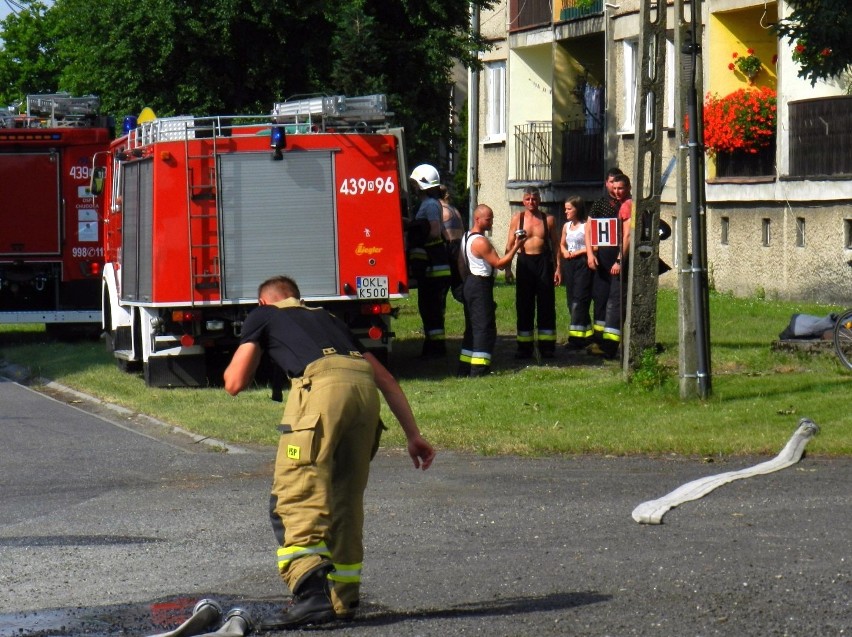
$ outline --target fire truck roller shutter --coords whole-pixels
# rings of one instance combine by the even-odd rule
[[[337,227],[335,204],[334,164],[332,151],[287,152],[281,161],[271,162],[266,154],[236,154],[220,156],[221,200],[223,224],[223,251],[224,295],[227,300],[256,298],[257,283],[275,273],[285,273],[298,281],[305,296],[336,296],[338,292]]]

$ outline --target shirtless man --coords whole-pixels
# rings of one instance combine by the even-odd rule
[[[539,352],[542,357],[552,358],[555,352],[556,336],[555,287],[561,284],[561,276],[557,267],[557,254],[555,249],[559,242],[558,232],[553,218],[539,209],[541,198],[537,187],[527,187],[524,191],[523,200],[524,210],[515,214],[510,223],[505,253],[511,252],[521,232],[525,233],[526,240],[518,252],[516,271],[517,359],[533,358],[536,322]]]

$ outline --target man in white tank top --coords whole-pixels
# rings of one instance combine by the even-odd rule
[[[494,280],[493,273],[495,269],[503,269],[510,265],[514,256],[524,243],[525,238],[519,238],[505,256],[499,257],[490,240],[483,233],[492,230],[494,213],[491,208],[481,203],[473,212],[473,224],[470,232],[466,233],[462,239],[462,250],[470,273],[464,281],[464,305],[465,329],[460,356],[458,376],[481,376],[489,373],[492,354],[497,337],[495,307],[493,292]]]

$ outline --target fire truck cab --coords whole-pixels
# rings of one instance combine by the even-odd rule
[[[384,356],[391,347],[391,300],[408,296],[408,285],[403,239],[403,191],[406,177],[400,171],[400,136],[387,129],[384,95],[361,97],[319,97],[279,103],[268,116],[159,117],[134,125],[111,145],[106,165],[95,169],[93,190],[103,181],[104,250],[106,259],[102,280],[103,323],[108,345],[122,368],[142,367],[149,386],[199,386],[214,382],[239,340],[244,317],[257,303],[257,285],[271,276],[283,273],[297,280],[306,304],[325,306],[345,321],[368,349]]]
[[[27,96],[24,107],[0,114],[0,323],[45,323],[49,330],[86,325],[96,333],[101,323],[100,282],[103,261],[102,224],[89,185],[93,157],[107,150],[113,135],[112,120],[98,115],[99,101],[95,96],[75,97],[63,93]]]

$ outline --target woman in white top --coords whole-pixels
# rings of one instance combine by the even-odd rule
[[[568,197],[564,204],[566,219],[562,229],[559,256],[563,279],[566,289],[566,297],[570,318],[569,337],[566,347],[571,350],[578,350],[587,346],[593,333],[590,311],[592,292],[592,273],[589,269],[586,256],[585,225],[587,219],[585,203],[581,196]]]

